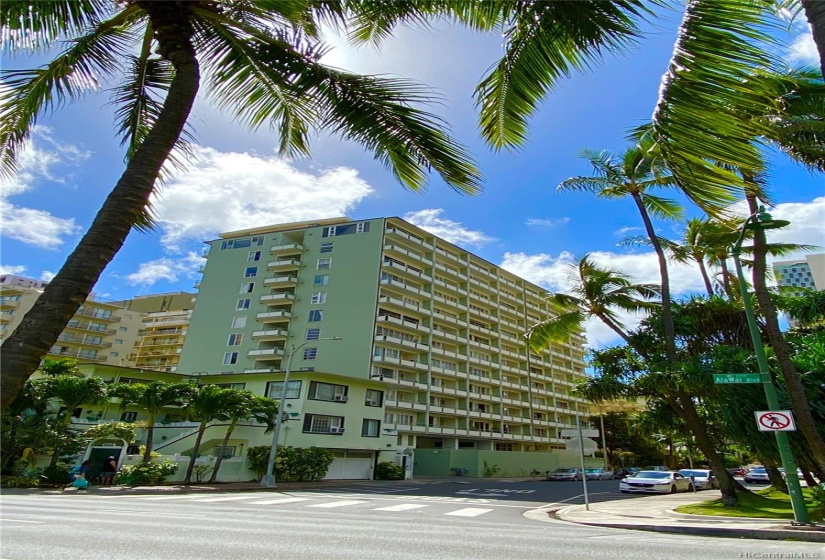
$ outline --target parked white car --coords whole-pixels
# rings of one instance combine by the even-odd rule
[[[625,478],[620,481],[619,488],[622,493],[672,493],[692,491],[693,487],[690,479],[677,472],[671,471],[647,471],[643,470],[631,476]]]
[[[701,469],[680,469],[678,472],[692,481],[697,490],[714,489],[719,488],[719,484],[717,479],[711,470]]]

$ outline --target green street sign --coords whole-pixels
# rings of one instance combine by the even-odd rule
[[[761,376],[759,373],[733,373],[731,374],[714,374],[713,376],[715,384],[727,384],[750,383],[762,383]]]

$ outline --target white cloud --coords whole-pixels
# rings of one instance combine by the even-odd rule
[[[463,224],[440,217],[444,209],[426,209],[407,213],[403,217],[403,219],[431,233],[457,245],[479,247],[495,240],[482,232],[468,229],[462,225]]]
[[[44,270],[41,274],[39,279],[43,281],[50,282],[56,275],[57,274],[51,271]]]
[[[60,142],[53,137],[49,128],[40,126],[34,129],[30,139],[18,156],[18,171],[15,176],[2,182],[2,195],[0,195],[0,213],[3,223],[3,236],[43,248],[56,248],[64,243],[64,236],[76,234],[79,230],[73,218],[59,218],[46,211],[17,206],[8,201],[8,198],[34,189],[36,185],[42,182],[65,185],[72,176],[67,167],[79,165],[90,156],[90,152],[83,151],[76,146]]]
[[[528,226],[543,227],[552,228],[564,225],[570,222],[571,218],[569,217],[564,217],[555,219],[548,218],[544,219],[538,218],[527,218],[524,224]]]
[[[185,240],[213,238],[216,233],[281,223],[341,216],[374,191],[370,185],[359,177],[356,170],[342,167],[322,170],[314,174],[298,170],[285,161],[276,157],[263,157],[247,153],[222,152],[206,147],[196,147],[197,160],[189,166],[188,171],[171,180],[152,201],[157,220],[163,230],[163,243],[173,248]]]
[[[139,270],[126,276],[125,280],[132,286],[140,285],[144,287],[149,287],[160,281],[176,282],[182,278],[195,278],[199,268],[204,263],[203,259],[196,254],[191,252],[181,259],[163,258],[139,264]]]
[[[812,65],[818,67],[820,62],[818,52],[811,32],[810,27],[807,23],[801,22],[794,26],[800,30],[799,34],[794,38],[786,51],[785,56],[786,61],[791,65]]]
[[[816,245],[821,248],[814,252],[825,252],[825,196],[816,198],[810,202],[781,203],[769,210],[773,218],[791,221],[788,227],[767,231],[768,241],[772,243],[790,243],[812,245]],[[807,253],[797,253],[795,254],[774,258],[771,260],[785,260],[797,258]]]
[[[0,200],[0,213],[3,223],[3,236],[43,248],[55,249],[64,243],[63,237],[77,233],[79,229],[74,220],[59,218],[45,211],[37,210],[29,208],[17,207],[4,200]]]
[[[4,265],[0,264],[0,274],[5,275],[22,275],[26,271],[26,267],[21,265]]]
[[[626,226],[618,229],[613,232],[613,235],[617,237],[625,237],[636,232],[640,232],[644,231],[644,228],[639,226]]]

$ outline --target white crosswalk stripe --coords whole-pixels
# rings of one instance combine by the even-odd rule
[[[255,496],[247,495],[232,495],[234,496],[229,496],[206,498],[200,497],[194,498],[190,501],[199,502],[222,502],[235,501],[255,499]]]
[[[491,509],[479,508],[466,508],[446,513],[444,515],[450,516],[467,517],[473,517],[487,513],[494,510]]]
[[[256,501],[248,502],[249,504],[260,505],[266,505],[283,504],[299,502],[308,500],[307,498],[279,498],[270,500]]]
[[[375,511],[405,511],[423,508],[429,506],[426,504],[397,504],[397,505],[375,508],[372,509]]]
[[[356,500],[345,500],[341,501],[331,502],[319,504],[311,504],[306,507],[321,508],[333,508],[354,505],[360,504],[367,503],[366,501]]]

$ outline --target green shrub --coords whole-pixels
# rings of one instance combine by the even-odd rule
[[[0,478],[0,486],[7,488],[36,488],[40,486],[42,480],[40,476],[4,476]]]
[[[326,474],[334,458],[333,453],[326,449],[313,447],[307,448],[297,448],[289,446],[279,446],[275,463],[275,472],[276,480],[284,482],[307,481],[314,481],[321,480]],[[255,471],[259,480],[266,473],[269,454],[271,448],[267,446],[256,446],[248,449],[247,454],[251,469]]]
[[[484,461],[484,476],[487,478],[491,478],[497,476],[501,472],[501,468],[497,464],[491,465],[493,466],[488,466],[488,462]]]
[[[383,461],[378,463],[375,469],[374,478],[377,480],[400,480],[404,479],[404,471],[402,467],[391,461]]]
[[[200,483],[210,474],[214,467],[210,464],[203,464],[194,466],[193,471],[193,475],[196,483]]]
[[[258,480],[262,478],[266,472],[267,468],[267,463],[270,450],[270,446],[254,446],[247,449],[247,459],[250,464],[250,469],[254,471]]]
[[[49,465],[43,469],[43,477],[47,483],[54,484],[60,484],[64,485],[71,480],[69,476],[70,468],[67,464],[60,462],[55,465]]]
[[[165,480],[165,478],[177,472],[179,465],[169,460],[165,460],[159,463],[152,462],[148,463],[142,463],[135,465],[124,465],[116,475],[115,480],[116,484],[131,486],[157,484]]]

